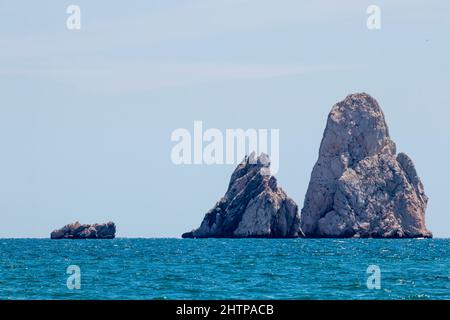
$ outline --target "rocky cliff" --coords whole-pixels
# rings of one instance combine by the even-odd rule
[[[425,211],[428,200],[421,182],[411,159],[404,153],[396,154],[396,147],[390,136],[383,112],[375,99],[365,93],[348,95],[346,99],[334,105],[329,115],[319,152],[319,157],[313,169],[301,216],[301,227],[307,237],[376,237],[391,238],[432,237],[425,225]]]
[[[183,234],[183,238],[206,238],[210,237],[229,238],[263,237],[272,238],[297,237],[301,235],[298,208],[295,202],[287,196],[285,192],[278,186],[276,178],[270,175],[270,161],[267,155],[263,154],[256,158],[254,154],[244,159],[237,167],[233,173],[227,190],[224,196],[205,216],[199,228],[190,232]]]
[[[116,227],[114,223],[110,222],[103,224],[95,224],[91,225],[87,224],[80,224],[77,220],[77,222],[67,225],[60,229],[54,230],[51,234],[51,239],[114,239],[116,231]]]

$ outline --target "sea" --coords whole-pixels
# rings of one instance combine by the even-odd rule
[[[112,240],[0,239],[0,299],[146,299],[339,299],[450,299],[450,240],[446,239],[221,239],[138,239],[119,238]]]

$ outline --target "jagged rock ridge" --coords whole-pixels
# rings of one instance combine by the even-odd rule
[[[319,157],[313,169],[301,216],[301,227],[307,237],[381,237],[385,238],[432,237],[425,225],[425,211],[428,199],[411,159],[404,153],[396,154],[396,147],[389,135],[389,131],[382,111],[376,100],[366,93],[348,95],[345,100],[334,105],[329,115],[319,152]]]
[[[51,234],[51,239],[111,239],[115,238],[116,228],[115,224],[112,222],[108,222],[104,224],[80,224],[77,220],[77,222],[67,225],[60,229],[54,230]]]
[[[270,161],[267,155],[263,154],[257,158],[252,154],[241,162],[233,173],[226,194],[205,216],[203,221],[198,229],[183,234],[182,238],[206,238],[210,237],[225,238],[265,237],[270,238],[299,237],[303,235],[300,230],[300,220],[297,206],[277,184],[276,178],[270,175]]]

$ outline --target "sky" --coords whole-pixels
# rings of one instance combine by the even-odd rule
[[[83,223],[115,221],[118,237],[177,237],[199,225],[204,215],[225,193],[234,165],[175,165],[171,159],[172,131],[183,127],[193,133],[194,121],[202,121],[205,129],[278,129],[280,134],[280,166],[276,176],[281,187],[302,207],[312,168],[316,160],[327,116],[332,106],[353,92],[367,92],[377,99],[383,110],[398,151],[407,153],[413,160],[429,197],[426,224],[436,237],[450,237],[450,205],[448,199],[450,145],[449,30],[450,1],[382,1],[214,0],[130,1],[118,3],[107,1],[44,1],[2,0],[0,5],[0,237],[48,237],[52,230],[77,220]],[[381,30],[369,30],[366,25],[368,5],[377,4],[381,10]],[[81,8],[81,29],[67,30],[67,7],[74,4]]]

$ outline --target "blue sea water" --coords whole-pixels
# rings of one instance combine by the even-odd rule
[[[385,240],[381,239],[159,239],[71,240],[19,239],[0,239],[0,299],[450,299],[450,240],[438,239]],[[69,289],[67,285],[67,268],[72,264],[80,267],[81,289]],[[381,269],[380,289],[368,289],[367,280],[369,276],[366,269],[371,265],[376,265]]]

